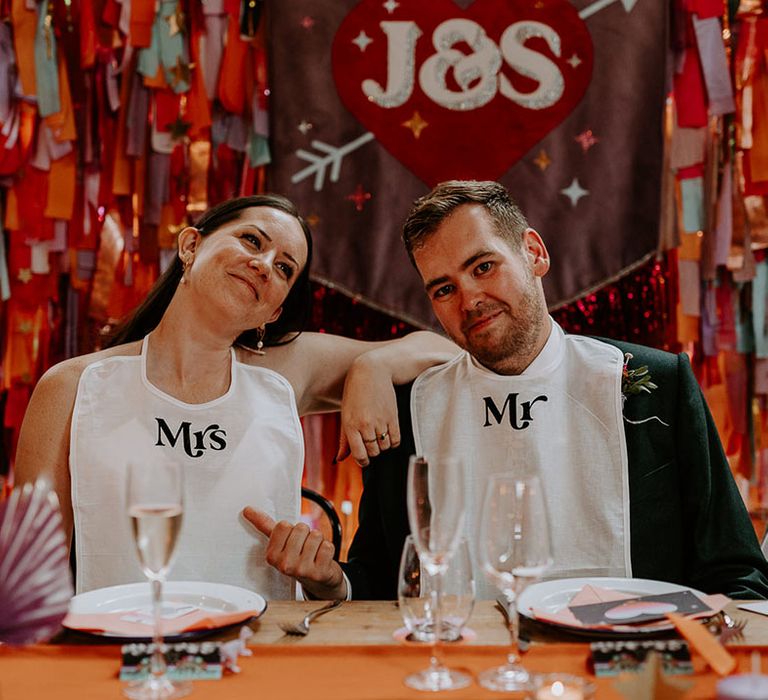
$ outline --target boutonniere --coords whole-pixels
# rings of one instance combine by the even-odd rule
[[[624,402],[630,396],[642,393],[651,393],[652,390],[658,388],[656,384],[652,382],[650,373],[647,366],[642,366],[638,368],[629,369],[629,363],[633,358],[632,353],[625,353],[622,374],[621,391]]]
[[[643,366],[635,368],[630,368],[629,363],[633,358],[632,353],[625,353],[623,366],[621,383],[622,407],[628,398],[632,396],[644,393],[650,393],[658,387],[652,380],[651,375],[647,366]],[[624,415],[624,420],[631,424],[641,424],[651,420],[656,420],[668,427],[666,423],[657,416],[653,416],[637,421],[629,419]]]

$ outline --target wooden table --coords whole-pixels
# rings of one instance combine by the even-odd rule
[[[324,604],[320,601],[271,601],[262,617],[248,624],[254,633],[250,644],[323,645],[397,645],[402,643],[393,637],[393,633],[404,626],[396,601],[347,601],[338,609],[318,618],[312,625],[308,637],[292,637],[284,634],[278,625],[282,622],[298,622],[306,613]],[[477,601],[467,626],[471,633],[465,643],[474,646],[509,645],[509,635],[504,626],[500,613],[495,609],[493,601]],[[735,601],[725,608],[732,617],[748,620],[743,639],[732,642],[729,646],[749,648],[763,646],[768,647],[768,616],[739,610]],[[521,620],[522,634],[528,637],[533,644],[546,643],[585,643],[584,637],[553,630],[548,626]],[[93,636],[64,631],[53,640],[56,644],[112,644],[111,640],[102,640]],[[236,638],[240,625],[220,633],[216,633],[207,638],[215,640],[226,640]]]
[[[403,624],[395,602],[350,602],[317,620],[306,638],[285,636],[277,625],[282,621],[295,622],[320,602],[271,602],[261,619],[252,623],[251,657],[241,657],[242,674],[217,681],[197,681],[192,699],[251,700],[258,698],[278,698],[282,700],[389,700],[396,698],[425,698],[424,694],[406,688],[402,682],[405,675],[428,665],[428,646],[398,642],[391,634]],[[80,700],[90,698],[121,699],[121,685],[117,679],[120,647],[68,632],[52,644],[13,649],[0,647],[0,699],[5,700]],[[478,602],[468,625],[477,635],[468,642],[444,645],[447,664],[463,668],[473,674],[503,662],[509,640],[501,618],[490,601]],[[526,667],[535,672],[565,672],[588,676],[589,647],[585,640],[574,642],[542,636],[538,629],[530,629],[533,644],[524,657]],[[731,614],[749,619],[744,640],[733,645],[741,673],[750,669],[750,648],[768,646],[768,617],[736,610],[734,603],[727,608]],[[694,655],[694,686],[685,696],[686,700],[714,697],[717,677]],[[475,686],[444,695],[456,699],[508,697]],[[620,698],[612,679],[597,679],[597,699]]]
[[[251,623],[250,627],[255,632],[250,644],[335,645],[398,645],[402,643],[393,637],[393,632],[404,626],[396,601],[348,601],[338,609],[320,617],[312,625],[308,637],[293,637],[285,635],[279,628],[279,622],[298,622],[307,612],[320,606],[319,602],[272,601],[262,618]],[[503,624],[503,620],[492,601],[477,601],[467,626],[476,636],[467,640],[467,644],[475,646],[509,645],[509,635]],[[731,602],[726,609],[731,616],[748,620],[743,640],[733,642],[731,646],[742,647],[768,646],[768,617],[737,609],[737,602]],[[584,643],[584,637],[553,632],[544,625],[530,625],[523,621],[523,632],[528,634],[532,643]],[[214,638],[231,638],[238,633],[234,630]],[[64,640],[71,641],[69,634]]]

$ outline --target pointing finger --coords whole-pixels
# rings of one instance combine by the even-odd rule
[[[246,507],[242,512],[243,516],[261,533],[268,537],[271,535],[276,523],[275,520],[263,511],[256,510],[250,507]]]

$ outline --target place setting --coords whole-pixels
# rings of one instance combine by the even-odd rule
[[[164,585],[161,613],[161,630],[166,641],[181,641],[200,638],[234,625],[247,623],[260,617],[267,610],[267,602],[261,595],[243,588],[226,584],[188,581],[171,581]],[[98,589],[77,595],[71,601],[68,614],[61,623],[69,630],[115,641],[146,641],[152,638],[154,618],[151,588],[147,583],[135,583]]]
[[[226,668],[237,668],[237,654],[248,654],[247,641],[253,633],[245,626],[235,640],[228,642],[207,642],[203,639],[213,633],[240,626],[259,618],[267,609],[267,601],[259,594],[234,585],[197,581],[165,581],[172,564],[182,524],[184,505],[183,471],[176,461],[156,461],[151,463],[130,463],[126,479],[126,512],[129,519],[139,566],[149,581],[98,588],[76,595],[71,599],[68,612],[61,624],[66,630],[107,642],[123,644],[120,680],[129,681],[122,687],[125,696],[138,700],[181,697],[193,691],[189,679],[219,679]]]
[[[464,509],[454,484],[461,483],[460,466],[452,459],[433,461],[412,457],[408,474],[408,511],[412,532],[403,547],[398,583],[398,605],[405,626],[394,633],[394,639],[407,644],[429,644],[430,667],[404,678],[405,685],[420,690],[456,691],[476,683],[486,689],[544,699],[558,697],[593,698],[595,683],[569,669],[559,674],[555,668],[544,674],[527,669],[524,659],[532,640],[538,644],[589,642],[586,667],[598,678],[615,677],[632,689],[636,684],[667,683],[666,679],[693,675],[692,651],[698,653],[718,674],[732,673],[735,667],[723,645],[743,635],[744,620],[734,621],[724,610],[730,599],[669,582],[616,577],[577,577],[542,580],[553,562],[545,498],[538,475],[493,477],[488,484],[482,506],[477,547],[478,570],[500,591],[496,604],[511,640],[506,663],[470,676],[464,669],[445,666],[443,649],[475,640],[471,614],[476,607],[474,577],[466,539],[462,534]],[[641,674],[651,663],[658,672]],[[450,479],[454,489],[443,486]]]

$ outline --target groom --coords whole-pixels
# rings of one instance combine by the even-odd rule
[[[438,464],[442,455],[460,456],[466,469],[467,536],[476,543],[484,488],[492,476],[521,469],[536,470],[544,481],[555,562],[548,576],[627,576],[663,580],[742,598],[768,598],[768,568],[729,469],[716,430],[685,355],[675,355],[635,345],[566,334],[548,315],[542,282],[550,263],[546,247],[502,186],[492,182],[443,182],[416,203],[404,226],[403,238],[445,332],[466,351],[450,362],[426,371],[411,386],[398,389],[402,445],[381,455],[365,470],[359,527],[344,568],[354,598],[395,598],[399,556],[408,528],[405,500],[405,478],[409,454],[423,454]],[[304,586],[321,597],[347,589],[337,565],[302,569],[311,576]],[[638,390],[638,372],[647,365],[654,388],[649,392]],[[493,597],[489,586],[479,597]]]

